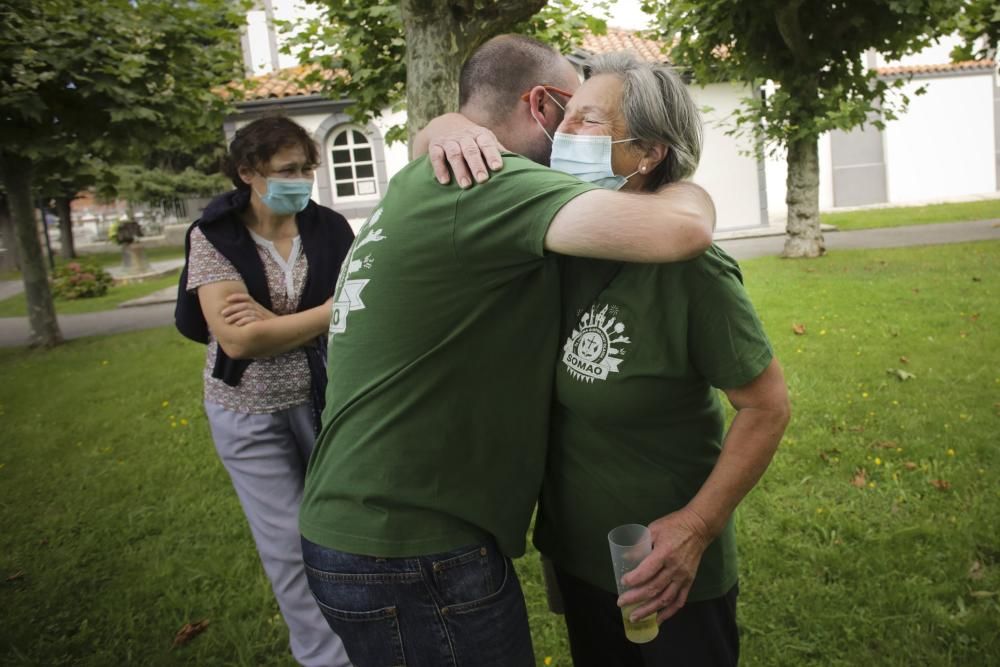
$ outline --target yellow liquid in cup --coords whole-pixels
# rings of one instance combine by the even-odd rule
[[[622,608],[622,614],[624,625],[625,633],[628,640],[634,643],[646,643],[655,639],[658,635],[659,626],[656,621],[656,613],[651,614],[633,623],[629,618],[631,614],[640,604],[634,604]]]

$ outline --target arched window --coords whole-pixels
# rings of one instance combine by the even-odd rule
[[[329,145],[332,187],[335,200],[376,198],[379,194],[375,166],[375,159],[371,144],[363,132],[350,126],[334,133]]]

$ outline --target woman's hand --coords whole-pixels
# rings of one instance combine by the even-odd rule
[[[503,165],[500,153],[504,149],[492,131],[484,127],[476,125],[460,114],[450,113],[435,118],[415,136],[413,154],[416,158],[428,152],[435,176],[440,183],[446,184],[450,181],[449,164],[460,187],[467,188],[473,184],[473,174],[476,181],[481,183],[489,179],[489,170],[498,171]]]
[[[274,313],[263,307],[247,293],[234,293],[226,297],[226,307],[220,312],[228,325],[243,326],[255,321],[261,321],[277,317]]]
[[[623,583],[631,588],[618,598],[619,607],[640,603],[630,616],[634,619],[641,619],[657,612],[657,622],[661,623],[669,618],[684,606],[704,551],[711,541],[707,525],[695,512],[685,508],[658,519],[648,526],[652,536],[653,550],[635,569],[624,576]]]

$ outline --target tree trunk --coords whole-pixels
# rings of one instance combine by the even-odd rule
[[[52,347],[61,343],[62,339],[57,320],[38,236],[31,198],[30,172],[31,168],[30,160],[8,153],[0,152],[0,176],[7,192],[11,216],[14,224],[19,255],[22,265],[22,273],[28,310],[29,323],[31,331],[30,346]]]
[[[471,0],[402,0],[400,7],[406,39],[407,89],[407,121],[410,147],[416,133],[435,117],[458,109],[458,85],[461,68],[467,57],[485,41],[533,15],[545,5],[546,0],[507,0],[482,7],[482,3]]]
[[[72,196],[55,198],[55,203],[59,219],[60,231],[60,254],[62,258],[67,260],[76,258],[75,247],[72,224],[71,207]]]
[[[791,142],[788,148],[787,163],[786,200],[788,212],[787,227],[787,236],[782,256],[788,258],[808,258],[819,257],[825,253],[825,245],[820,228],[818,205],[818,190],[819,178],[817,141],[815,137],[806,137]]]
[[[3,247],[4,251],[0,258],[0,271],[11,271],[20,269],[20,263],[17,248],[16,238],[13,225],[8,208],[8,200],[6,196],[0,196],[0,243]]]

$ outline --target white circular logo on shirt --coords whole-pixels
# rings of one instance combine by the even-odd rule
[[[596,304],[583,314],[578,324],[564,345],[562,361],[571,375],[576,379],[588,382],[607,379],[609,373],[620,372],[618,368],[622,360],[620,356],[624,353],[622,346],[631,342],[627,336],[622,335],[626,329],[625,324],[609,313],[609,306]]]

